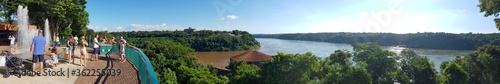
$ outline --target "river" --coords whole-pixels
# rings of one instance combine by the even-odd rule
[[[343,49],[353,52],[353,47],[349,44],[328,43],[326,42],[305,41],[295,40],[287,40],[268,38],[255,38],[261,44],[261,48],[258,51],[272,56],[277,54],[277,52],[281,52],[294,54],[299,53],[304,53],[310,51],[315,55],[319,57],[327,57],[336,50]],[[410,49],[415,51],[419,55],[428,57],[434,64],[435,69],[439,71],[439,65],[443,62],[452,60],[457,55],[465,55],[472,51],[464,50],[449,50],[429,49],[407,48],[395,46],[382,46],[382,48],[398,53],[404,49]],[[196,54],[199,58],[201,63],[206,64],[215,63],[224,66],[228,65],[229,57],[245,52],[243,51],[234,51],[232,52],[196,52]]]

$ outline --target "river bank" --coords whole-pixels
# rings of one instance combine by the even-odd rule
[[[456,50],[474,50],[482,46],[490,44],[493,45],[500,45],[500,38],[497,37],[500,35],[499,33],[481,34],[483,33],[459,33],[461,34],[438,32],[410,33],[406,34],[384,33],[360,33],[338,32],[332,33],[299,33],[277,34],[254,34],[254,37],[259,38],[270,38],[292,40],[315,41],[319,42],[338,43],[343,44],[366,43],[371,42],[376,43],[382,46],[401,46],[409,48],[435,49]]]
[[[268,38],[255,38],[261,45],[258,51],[271,56],[275,55],[279,52],[290,53],[290,54],[303,53],[310,51],[315,55],[322,58],[327,57],[336,50],[346,50],[352,52],[353,47],[349,44],[328,43],[326,42],[307,41],[293,40],[288,40]],[[395,52],[399,52],[405,49],[409,49],[413,50],[418,54],[429,58],[429,60],[433,62],[435,69],[439,70],[439,65],[443,62],[452,60],[457,54],[462,56],[467,54],[472,51],[464,50],[454,50],[432,49],[408,48],[397,46],[382,46],[384,49]],[[221,65],[223,66],[228,65],[230,57],[237,55],[246,51],[231,51],[229,52],[196,52],[197,57],[198,55],[199,61],[203,64],[212,64],[210,63]]]

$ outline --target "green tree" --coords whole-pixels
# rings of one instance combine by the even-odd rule
[[[499,68],[500,66],[500,62],[498,58],[500,57],[500,46],[487,45],[479,48],[475,51],[471,53],[464,58],[465,59],[470,63],[466,65],[466,70],[468,71],[470,75],[471,80],[470,78],[471,83],[493,83],[500,82],[500,81],[498,81],[500,78]]]
[[[227,83],[228,78],[223,76],[220,77],[211,72],[211,70],[201,65],[198,61],[197,57],[193,54],[194,50],[188,47],[184,46],[179,43],[168,40],[160,39],[148,39],[147,41],[143,40],[145,42],[137,44],[151,60],[151,61],[157,74],[173,74],[168,71],[170,68],[175,74],[176,82],[179,83],[212,84],[216,84]],[[159,81],[171,81],[172,76],[160,76]]]
[[[494,20],[496,24],[496,27],[499,31],[500,29],[500,18],[497,17],[500,15],[500,1],[496,0],[479,0],[479,5],[476,5],[480,8],[480,12],[483,13],[484,13],[484,17],[493,16],[496,18]]]
[[[326,84],[372,84],[372,79],[370,74],[367,70],[360,66],[345,65],[341,65],[338,63],[336,63],[332,65],[329,67],[333,67],[333,69],[329,71],[329,72],[323,80],[323,83]]]
[[[229,82],[231,84],[259,84],[260,78],[261,77],[259,73],[260,69],[258,66],[252,64],[248,64],[244,63],[244,64],[237,66],[237,68],[233,74]]]
[[[63,1],[58,1],[53,4],[49,4],[50,9],[49,7],[46,11],[50,11],[53,13],[48,13],[48,17],[52,28],[57,31],[60,31],[61,27],[68,26],[66,25],[73,24],[71,25],[72,31],[73,29],[72,34],[79,36],[81,36],[85,35],[85,32],[87,28],[86,26],[88,25],[89,21],[88,17],[89,15],[85,8],[86,1],[84,0],[61,0]]]
[[[229,66],[228,64],[227,69],[233,70],[237,70],[237,67],[243,65],[248,64],[244,61],[230,61]]]
[[[51,30],[51,32],[60,32],[67,31],[66,27],[70,25],[71,30],[71,34],[79,36],[84,36],[87,28],[89,21],[88,17],[89,15],[87,11],[85,10],[86,6],[86,0],[2,0],[1,6],[3,11],[2,15],[5,19],[4,23],[5,22],[9,24],[14,24],[12,18],[15,18],[16,16],[17,9],[19,5],[27,6],[29,11],[28,14],[29,18],[29,22],[34,25],[41,27],[43,27],[45,23],[45,19],[48,19]]]
[[[395,71],[389,72],[390,76],[390,78],[393,80],[397,80],[393,82],[394,81],[383,81],[381,82],[386,82],[382,84],[387,84],[397,82],[401,84],[410,84],[410,77],[406,74],[408,73],[405,73],[402,69],[398,69]]]
[[[261,69],[261,75],[264,80],[263,82],[269,84],[300,84],[309,83],[311,79],[314,79],[310,76],[312,72],[317,72],[319,71],[320,61],[319,63],[319,58],[315,56],[310,52],[308,52],[304,54],[286,54],[279,52],[277,55],[273,56],[272,60],[263,64]]]
[[[166,69],[162,70],[166,72],[161,73],[161,74],[157,72],[158,73],[156,73],[159,79],[163,79],[158,81],[162,83],[173,84],[177,84],[177,80],[176,73],[168,68]]]
[[[350,59],[352,56],[353,55],[349,52],[348,51],[336,50],[334,53],[330,54],[330,56],[326,59],[328,59],[332,62],[330,63],[339,63],[341,65],[351,65]]]
[[[63,36],[69,37],[72,33],[72,31],[71,26],[68,26],[64,28],[63,31],[60,32],[60,36],[62,36],[65,37]],[[70,23],[70,25],[71,25],[71,24]]]
[[[372,79],[370,74],[365,68],[365,63],[360,62],[355,66],[354,67],[350,61],[352,56],[352,54],[345,50],[336,50],[334,53],[330,54],[330,56],[325,59],[321,64],[322,64],[322,71],[324,71],[319,73],[326,74],[326,76],[325,77],[321,79],[323,84],[371,84],[373,79]],[[328,62],[326,63],[323,62]]]
[[[459,57],[456,57],[455,59],[447,64],[446,63],[446,68],[443,68],[441,76],[443,77],[439,79],[441,79],[441,83],[448,84],[468,84],[470,79],[469,80],[469,75],[467,71],[466,71],[462,65],[463,64],[467,64],[465,60]]]
[[[183,78],[184,79],[177,79],[183,84],[219,84],[223,84],[227,83],[228,79],[229,78],[222,76],[224,77],[219,77],[215,75],[214,75],[207,70],[209,69],[201,70],[189,67],[183,65],[181,66],[180,66],[178,71],[176,71],[176,73],[180,73],[176,75]],[[184,81],[186,82],[183,82]]]
[[[396,54],[387,50],[382,49],[379,45],[372,43],[370,43],[366,45],[362,44],[353,44],[354,49],[354,56],[353,60],[359,63],[359,62],[363,62],[367,64],[366,68],[371,75],[373,79],[373,83],[377,84],[382,83],[393,83],[397,81],[402,83],[403,78],[394,78],[397,77],[405,77],[403,76],[391,76],[391,73],[397,73],[398,75],[402,75],[395,71],[399,70],[398,69],[396,65],[396,60],[394,59],[396,55]]]
[[[449,62],[444,62],[441,66],[442,72],[439,77],[439,81],[442,83],[458,83],[456,82],[465,83],[478,83],[489,84],[498,83],[499,76],[498,75],[498,71],[499,63],[498,58],[500,55],[500,46],[487,45],[479,48],[476,51],[472,52],[467,55],[462,57],[458,56],[453,60]]]
[[[14,21],[13,18],[16,18],[18,6],[20,5],[23,6],[27,6],[27,2],[31,0],[1,0],[2,4],[0,5],[2,12],[2,17],[4,18],[4,22],[8,24],[13,24]]]
[[[402,51],[401,52],[400,56],[403,58],[401,64],[401,68],[406,72],[414,84],[435,84],[437,81],[437,73],[434,68],[434,66],[429,60],[427,57],[424,57],[420,56],[413,51],[411,50],[406,49]]]

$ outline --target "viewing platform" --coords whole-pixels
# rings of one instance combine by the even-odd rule
[[[3,83],[29,84],[110,84],[108,83],[117,84],[141,84],[139,83],[148,84],[154,84],[158,83],[158,81],[155,74],[151,75],[151,73],[146,74],[142,74],[143,78],[141,78],[140,71],[144,72],[153,71],[154,74],[154,70],[149,70],[144,67],[138,69],[133,62],[139,60],[130,59],[130,57],[141,57],[140,54],[135,54],[137,56],[131,56],[135,53],[136,53],[133,47],[127,47],[127,55],[131,55],[126,62],[122,63],[119,62],[119,56],[117,53],[118,49],[111,49],[110,53],[98,56],[99,60],[93,61],[87,60],[87,63],[85,67],[79,65],[80,61],[79,59],[81,51],[79,47],[75,52],[75,64],[68,64],[64,53],[64,47],[58,47],[59,62],[56,68],[53,69],[49,66],[44,66],[46,73],[48,70],[55,71],[59,71],[63,72],[64,76],[60,75],[52,76],[43,76],[44,73],[42,71],[42,76],[22,76],[19,78],[16,76],[11,74],[11,76],[7,78],[0,78],[0,82]],[[23,59],[23,63],[27,71],[31,71],[31,59]],[[88,47],[87,50],[88,55],[87,58],[89,58],[92,53],[93,48]],[[83,74],[78,75],[78,70],[86,70],[82,72],[90,75],[80,76]],[[8,50],[11,48],[8,46],[0,46],[0,50]],[[5,67],[0,68],[0,73],[3,75],[5,72]],[[102,71],[103,69],[108,71],[109,74],[103,74]],[[51,57],[45,56],[45,61]],[[39,72],[39,68],[34,70]],[[113,48],[117,48],[117,46],[113,46]],[[75,72],[73,75],[73,71]],[[98,74],[101,73],[101,75]]]

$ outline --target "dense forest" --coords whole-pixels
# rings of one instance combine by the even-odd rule
[[[377,43],[383,46],[390,46],[395,45],[408,47],[413,48],[420,48],[441,49],[464,50],[473,50],[481,46],[489,44],[494,45],[500,45],[500,34],[496,33],[490,34],[482,34],[464,33],[460,34],[444,33],[415,33],[405,34],[383,33],[352,33],[340,32],[338,33],[306,33],[284,34],[255,34],[254,36],[257,38],[272,38],[292,40],[299,40],[316,41],[336,43],[344,43],[348,44],[372,42]]]
[[[329,57],[323,59],[316,56],[309,52],[302,54],[295,54],[279,53],[273,56],[272,60],[262,63],[261,65],[247,64],[243,61],[232,61],[227,68],[232,70],[229,75],[218,75],[216,69],[209,65],[202,65],[194,54],[195,50],[181,43],[168,39],[143,39],[143,42],[134,44],[142,50],[151,60],[158,77],[161,83],[174,84],[178,83],[185,84],[281,84],[330,84],[334,83],[347,84],[387,84],[391,83],[414,84],[458,84],[481,83],[486,84],[499,83],[500,73],[498,73],[500,65],[500,46],[487,45],[479,48],[475,51],[465,56],[457,56],[454,60],[440,64],[441,73],[436,72],[430,60],[424,56],[420,56],[411,50],[404,50],[399,54],[382,49],[379,45],[374,43],[360,44],[353,44],[353,52],[341,50],[334,51]]]
[[[232,51],[251,50],[258,49],[261,45],[255,39],[252,35],[245,31],[234,30],[232,31],[218,31],[206,30],[197,31],[192,33],[188,33],[183,31],[143,31],[121,32],[100,32],[96,33],[109,38],[114,37],[118,38],[122,35],[128,42],[128,43],[132,45],[141,44],[151,39],[166,39],[181,43],[183,45],[188,46],[192,48],[196,51]]]
[[[217,76],[214,71],[215,69],[210,66],[203,66],[198,60],[197,56],[193,55],[195,50],[182,44],[181,43],[166,39],[145,39],[145,41],[140,43],[136,43],[136,47],[140,48],[150,59],[158,78],[160,83],[171,84],[181,83],[182,84],[223,84],[228,82],[228,78],[223,76]]]

